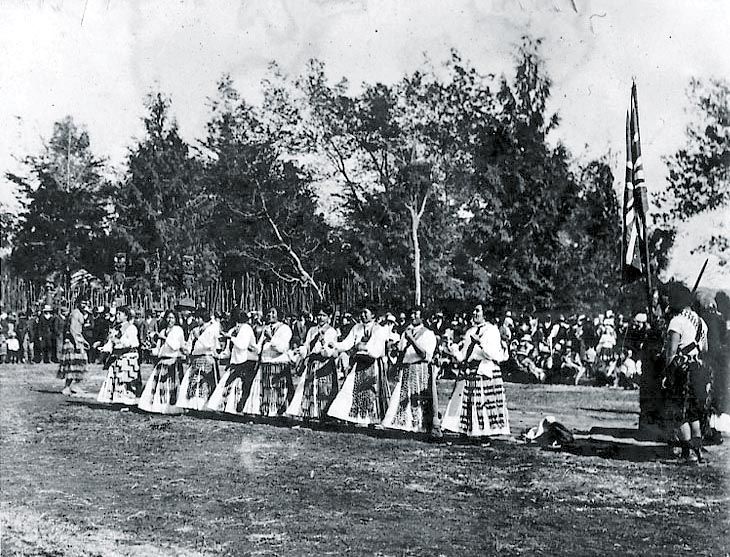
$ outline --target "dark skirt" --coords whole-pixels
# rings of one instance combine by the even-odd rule
[[[702,365],[697,359],[678,356],[667,369],[665,373],[666,378],[667,402],[666,412],[668,422],[677,425],[688,422],[701,421],[705,416],[708,410],[708,391],[707,386],[710,382],[709,370]]]
[[[413,432],[431,432],[434,419],[439,409],[434,407],[434,394],[433,387],[436,383],[433,374],[433,367],[427,362],[417,362],[419,363],[404,364],[401,375],[397,383],[383,422],[384,427]]]
[[[384,359],[380,358],[372,361],[356,361],[347,376],[343,385],[333,402],[328,412],[329,416],[353,423],[367,425],[380,423],[386,412],[390,395],[390,389],[387,379]]]
[[[456,381],[453,392],[450,398],[442,424],[443,429],[454,432],[471,436],[510,435],[508,412],[503,382],[500,371],[496,370],[489,376],[470,374]]]
[[[338,391],[338,384],[337,371],[334,358],[316,358],[311,356],[306,360],[305,368],[292,401],[286,412],[289,415],[300,417],[306,420],[315,419],[324,419],[331,404]]]
[[[201,355],[193,356],[192,361],[181,382],[178,397],[177,406],[181,408],[186,408],[194,410],[203,410],[214,391],[217,383],[218,371],[218,363],[212,355]]]
[[[165,414],[176,414],[183,411],[176,406],[178,397],[180,384],[183,376],[183,360],[179,358],[162,358],[155,366],[149,378],[139,401],[138,407],[146,412]]]
[[[71,379],[77,382],[82,380],[86,372],[86,368],[88,361],[86,350],[82,347],[76,348],[70,340],[66,339],[63,344],[62,355],[57,375],[58,379]]]
[[[293,383],[290,364],[260,363],[259,368],[261,387],[261,400],[260,415],[272,417],[282,415],[285,411],[293,395]]]
[[[244,406],[251,393],[253,382],[256,376],[256,361],[249,361],[242,363],[229,365],[209,401],[207,407],[209,410],[240,415],[244,414]]]

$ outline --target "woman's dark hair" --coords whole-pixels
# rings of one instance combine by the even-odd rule
[[[117,308],[117,313],[123,313],[126,317],[128,321],[132,315],[132,312],[130,307],[125,305]]]
[[[237,323],[249,323],[249,316],[247,312],[240,308],[234,308],[231,313],[231,319]]]
[[[87,297],[83,296],[78,296],[75,300],[74,304],[74,308],[81,309],[84,304],[88,304],[89,303],[89,299]]]
[[[200,318],[206,321],[210,318],[212,314],[212,310],[210,308],[204,307],[200,307],[196,309],[195,313],[195,317]]]
[[[285,314],[282,309],[278,306],[274,305],[270,305],[269,307],[268,305],[267,313],[271,311],[271,310],[275,310],[276,311],[278,320],[281,321],[285,318]]]
[[[322,312],[328,315],[329,316],[331,316],[333,312],[333,308],[329,305],[324,303],[319,305],[315,306],[314,311],[315,312],[313,312],[315,316]]]
[[[176,312],[172,309],[168,309],[163,313],[162,317],[162,321],[166,322],[169,315],[173,315],[176,325],[178,321],[178,316]]]
[[[674,311],[680,311],[692,304],[692,294],[688,287],[679,282],[670,282],[665,287],[665,293],[668,298],[668,304],[670,309]]]

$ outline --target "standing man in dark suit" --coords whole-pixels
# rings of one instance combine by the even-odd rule
[[[46,304],[43,308],[35,329],[34,347],[35,351],[35,362],[39,364],[42,360],[45,363],[50,363],[54,346],[53,343],[55,333],[54,328],[54,320],[51,306]]]

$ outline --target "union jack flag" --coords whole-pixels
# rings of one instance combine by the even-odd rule
[[[644,276],[649,279],[648,247],[647,234],[648,199],[642,162],[639,127],[638,105],[636,87],[633,82],[631,92],[630,109],[627,113],[626,128],[626,146],[627,150],[623,213],[622,258],[622,277],[625,283],[632,282]]]

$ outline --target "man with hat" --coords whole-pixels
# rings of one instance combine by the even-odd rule
[[[189,337],[190,333],[195,326],[195,320],[193,314],[196,308],[195,301],[187,297],[181,299],[175,308],[179,315],[180,324],[185,334],[186,339]]]
[[[34,347],[36,363],[50,363],[51,361],[53,347],[54,327],[53,309],[49,304],[45,304],[39,317],[35,330]]]

